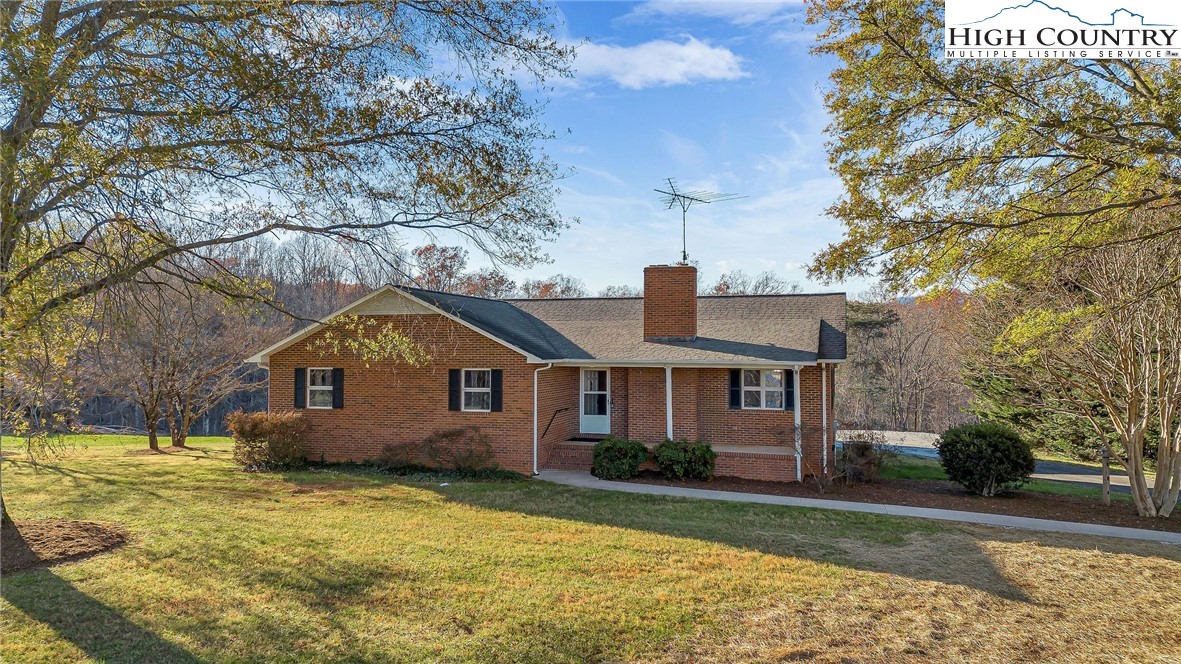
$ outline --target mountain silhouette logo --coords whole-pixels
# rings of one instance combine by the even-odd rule
[[[1088,21],[1066,9],[1049,4],[1041,0],[1032,0],[1024,4],[1006,7],[985,18],[959,25],[973,25],[987,22],[1005,15],[1012,16],[1038,7],[1057,12],[1078,22],[1083,25],[1093,27],[1114,27],[1118,17],[1133,21],[1138,19],[1138,26],[1145,27],[1167,27],[1173,25],[1165,23],[1149,23],[1144,15],[1132,11],[1124,7],[1120,7],[1111,12],[1109,21],[1096,23]]]

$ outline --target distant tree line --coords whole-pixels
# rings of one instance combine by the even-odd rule
[[[963,332],[962,312],[965,299],[963,294],[955,293],[933,298],[889,298],[877,291],[848,303],[848,359],[836,373],[836,402],[838,422],[844,427],[937,432],[976,419],[969,409],[972,393],[963,380],[963,367],[958,340]]]

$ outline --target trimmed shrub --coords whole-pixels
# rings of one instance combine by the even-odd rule
[[[431,467],[450,470],[472,471],[497,468],[494,458],[494,451],[486,435],[478,427],[470,426],[435,432],[421,442],[421,453]]]
[[[653,454],[655,463],[665,478],[678,480],[689,479],[710,480],[713,476],[717,455],[708,444],[700,441],[692,442],[685,440],[666,440],[654,447]]]
[[[608,436],[595,445],[593,453],[592,475],[602,479],[627,479],[637,475],[639,467],[648,457],[648,448],[642,443],[635,440],[627,440]]]
[[[1029,445],[1011,428],[997,423],[984,422],[958,426],[946,431],[936,443],[941,463],[949,478],[965,487],[970,492],[985,496],[993,496],[998,493],[1018,488],[1028,481],[1035,468],[1035,460]]]
[[[404,472],[408,470],[429,470],[423,453],[421,440],[407,443],[391,443],[384,445],[381,451],[373,461],[373,465],[379,470],[389,472]]]
[[[233,461],[248,471],[257,471],[305,468],[307,464],[305,448],[307,438],[308,424],[300,412],[246,412],[238,410],[227,415],[225,423],[234,441]]]

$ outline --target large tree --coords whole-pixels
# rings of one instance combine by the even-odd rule
[[[1023,276],[1028,258],[1181,232],[1179,217],[1157,216],[1159,222],[1131,239],[1122,234],[1124,216],[1129,210],[1173,208],[1181,205],[1181,60],[994,60],[946,59],[942,50],[943,3],[935,0],[821,0],[809,4],[810,20],[822,29],[815,52],[837,58],[825,104],[832,116],[830,161],[846,192],[829,212],[846,226],[845,238],[818,254],[812,273],[832,278],[877,272],[898,287],[943,285],[981,278]]]
[[[473,245],[515,264],[528,264],[539,257],[538,241],[552,237],[564,223],[551,204],[556,170],[537,146],[549,133],[537,120],[538,98],[548,77],[566,75],[570,52],[552,39],[551,10],[538,4],[509,1],[279,0],[254,2],[160,3],[96,2],[0,2],[0,291],[5,345],[44,316],[117,284],[136,281],[149,267],[223,293],[239,294],[236,279],[192,270],[190,257],[220,268],[210,248],[274,234],[311,233],[384,255],[408,228],[461,234]]]
[[[811,273],[828,279],[877,273],[894,289],[981,287],[981,292],[1074,293],[1070,288],[1089,290],[1099,303],[1008,301],[1009,306],[1030,307],[1009,332],[1011,347],[1030,351],[1035,340],[1057,339],[1063,346],[1046,346],[1047,351],[1078,353],[1049,362],[1050,354],[1041,354],[1043,371],[1054,371],[1065,401],[1078,393],[1069,376],[1085,376],[1120,386],[1120,393],[1076,401],[1076,414],[1100,424],[1090,405],[1100,400],[1107,408],[1111,426],[1120,432],[1140,513],[1167,515],[1177,468],[1149,501],[1139,457],[1142,453],[1144,408],[1173,422],[1168,404],[1145,386],[1153,350],[1169,343],[1162,321],[1137,321],[1135,330],[1121,329],[1130,307],[1108,307],[1102,299],[1119,289],[1111,283],[1060,287],[1068,269],[1084,275],[1110,250],[1157,251],[1155,242],[1181,233],[1181,64],[1178,60],[947,59],[942,51],[943,3],[932,0],[820,0],[809,5],[810,20],[823,28],[815,52],[837,58],[825,104],[832,115],[830,160],[846,191],[829,212],[846,226],[845,238],[818,254]],[[1076,368],[1077,358],[1088,356],[1111,370],[1101,377]],[[1175,287],[1181,275],[1174,263],[1159,288]],[[1164,304],[1135,315],[1171,315]],[[1065,323],[1086,320],[1088,327],[1073,330]],[[1063,323],[1038,329],[1033,321]]]
[[[0,3],[4,67],[0,75],[0,240],[0,294],[13,325],[137,275],[178,255],[277,232],[310,232],[352,243],[395,244],[397,228],[447,229],[467,236],[475,245],[513,261],[528,263],[537,257],[537,239],[551,237],[563,223],[552,207],[553,165],[535,149],[548,132],[537,121],[531,90],[523,93],[517,81],[530,72],[539,80],[566,72],[568,53],[551,38],[548,10],[528,2],[413,2],[342,0],[337,2],[167,3],[109,2]],[[48,293],[26,294],[32,285],[52,284]]]
[[[142,412],[151,450],[158,450],[157,433],[160,422],[167,421],[173,446],[184,446],[193,423],[234,393],[260,388],[261,384],[251,381],[244,359],[268,340],[282,334],[258,306],[197,287],[151,270],[143,275],[157,280],[155,286],[125,285],[107,289],[98,297],[102,304],[99,336],[84,361],[99,369],[105,394],[135,403]]]
[[[992,351],[1006,362],[998,364],[1002,374],[1042,395],[1043,403],[1069,405],[1089,421],[1104,444],[1110,431],[1121,444],[1110,450],[1117,461],[1126,468],[1138,511],[1145,516],[1168,516],[1176,505],[1181,483],[1181,236],[1171,236],[1131,245],[1108,246],[1057,267],[1057,277],[995,287],[989,300],[981,304],[981,316],[991,328],[1003,330]],[[1157,469],[1150,493],[1144,463],[1148,445],[1155,443]],[[1005,363],[1028,371],[1004,371]]]

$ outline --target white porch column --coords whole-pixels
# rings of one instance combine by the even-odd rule
[[[828,365],[820,364],[822,375],[822,397],[821,401],[822,409],[822,477],[827,478],[828,472],[827,460],[829,444],[828,439],[827,398],[827,381]]]
[[[800,367],[795,366],[792,373],[793,387],[793,396],[795,403],[793,404],[795,432],[796,474],[796,481],[802,481],[802,453],[801,406],[800,383],[799,377]]]
[[[672,380],[672,366],[665,366],[666,407],[666,434],[668,439],[673,439],[673,403]]]

